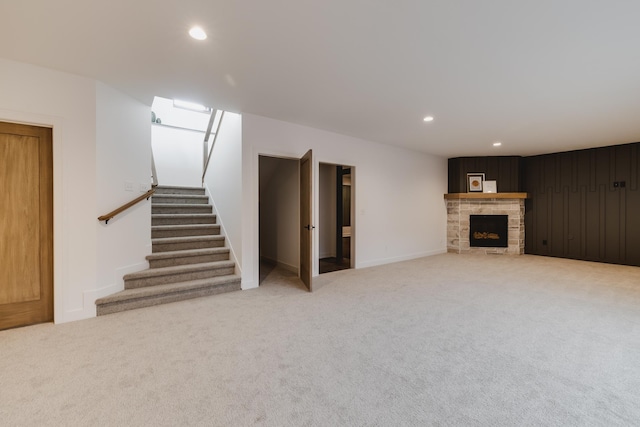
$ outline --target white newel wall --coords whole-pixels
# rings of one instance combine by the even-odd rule
[[[243,117],[238,114],[225,112],[204,182],[205,186],[213,204],[218,221],[226,238],[226,244],[231,248],[231,257],[236,263],[238,274],[242,274],[243,267],[242,246],[242,139],[242,127]]]
[[[96,192],[98,196],[95,216],[103,215],[128,202],[151,188],[151,138],[150,107],[139,102],[99,82],[97,86],[96,129]],[[151,251],[150,231],[151,221],[150,201],[144,200],[106,223],[95,221],[97,232],[97,257],[96,288],[84,292],[84,308],[87,316],[95,316],[95,299],[124,290],[123,275],[147,268],[148,264],[145,258]]]

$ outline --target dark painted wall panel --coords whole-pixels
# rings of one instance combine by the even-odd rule
[[[467,192],[467,173],[485,173],[485,180],[497,180],[497,192],[521,192],[523,187],[522,182],[521,167],[522,157],[518,156],[493,156],[491,157],[466,157],[452,158],[448,160],[448,177],[449,175],[448,190],[449,193],[462,193]]]
[[[632,265],[640,265],[640,191],[637,191],[637,186],[635,191],[631,190],[627,186],[626,195],[625,233],[628,237],[625,241],[626,259],[626,263]]]
[[[522,166],[522,190],[530,194],[530,199],[526,201],[525,224],[525,253],[640,266],[640,192],[638,178],[638,166],[640,162],[640,143],[630,144],[523,158]]]

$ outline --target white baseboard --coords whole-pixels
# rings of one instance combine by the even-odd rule
[[[114,271],[115,282],[111,284],[97,289],[88,290],[83,292],[83,304],[81,308],[64,311],[60,316],[56,316],[55,323],[63,323],[91,318],[97,316],[95,301],[98,299],[124,290],[124,275],[140,271],[148,268],[148,262],[147,261],[119,268]]]
[[[258,288],[258,284],[255,281],[251,280],[244,280],[244,278],[241,282],[241,288],[242,290],[246,290]]]
[[[364,268],[387,264],[398,262],[406,261],[414,259],[426,257],[441,254],[447,253],[446,247],[445,248],[432,251],[428,251],[406,255],[394,257],[378,259],[363,262],[359,262],[356,266],[356,268]]]
[[[230,261],[233,261],[235,265],[235,269],[234,274],[235,274],[242,278],[242,267],[237,257],[233,246],[229,238],[225,228],[223,219],[221,217],[215,204],[215,201],[206,183],[204,185],[205,193],[209,199],[211,205],[213,209],[213,212],[216,216],[216,222],[220,227],[220,235],[225,236],[225,247],[230,250]]]
[[[269,258],[270,257],[260,256],[260,260],[271,264],[292,272],[296,274],[298,274],[299,270],[299,267]]]

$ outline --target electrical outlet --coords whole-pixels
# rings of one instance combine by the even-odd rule
[[[125,191],[133,191],[133,182],[126,181],[125,184]]]
[[[141,193],[145,193],[148,189],[146,184],[142,183],[140,183],[139,186],[139,190]]]

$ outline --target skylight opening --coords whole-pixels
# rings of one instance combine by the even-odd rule
[[[204,113],[210,113],[212,110],[212,108],[204,106],[204,105],[192,102],[179,100],[173,100],[173,105],[175,108],[179,108],[192,111]]]

